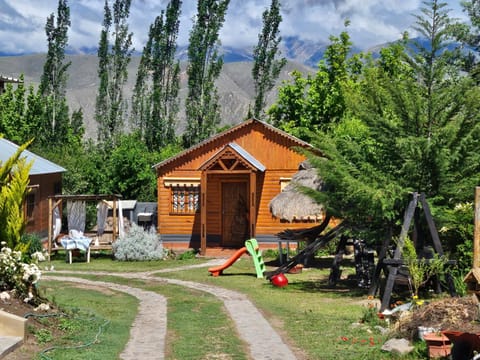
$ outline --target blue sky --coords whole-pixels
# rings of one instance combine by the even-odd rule
[[[298,36],[303,39],[326,44],[330,35],[335,35],[344,30],[343,23],[348,18],[351,22],[349,31],[355,46],[364,49],[393,40],[399,39],[405,30],[409,31],[412,37],[416,35],[411,28],[414,21],[412,14],[419,14],[419,9],[422,5],[421,0],[282,0],[282,13],[281,36]],[[0,0],[0,52],[13,54],[46,52],[46,38],[44,30],[46,19],[51,13],[56,13],[58,0]],[[262,25],[262,13],[270,4],[270,0],[231,0],[224,26],[220,35],[222,44],[235,47],[242,47],[256,44]],[[69,45],[74,48],[97,46],[103,17],[104,0],[69,0],[72,25],[69,32]],[[134,46],[136,51],[141,51],[146,40],[149,26],[165,7],[168,1],[164,0],[132,0],[131,14],[129,21],[130,31],[134,33]],[[186,44],[196,10],[196,0],[183,0],[179,44]],[[464,19],[466,15],[462,12],[458,1],[448,0],[452,17]]]

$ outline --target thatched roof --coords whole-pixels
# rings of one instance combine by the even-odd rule
[[[291,182],[287,185],[283,191],[272,199],[269,206],[272,214],[276,217],[290,222],[294,220],[304,220],[308,219],[315,220],[321,220],[324,216],[324,207],[316,202],[308,196],[299,191],[298,186],[305,186],[317,190],[321,190],[323,182],[319,176],[316,169],[312,168],[308,162],[302,162],[297,173],[292,177]]]

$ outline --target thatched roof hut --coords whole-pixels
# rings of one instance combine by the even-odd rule
[[[317,190],[321,190],[323,183],[322,179],[318,176],[317,169],[312,168],[308,161],[305,161],[300,164],[298,173],[294,174],[290,182],[283,191],[272,199],[269,205],[271,213],[276,217],[291,222],[295,220],[322,220],[324,217],[324,209],[323,205],[317,203],[311,198],[299,191],[298,186],[308,187]]]

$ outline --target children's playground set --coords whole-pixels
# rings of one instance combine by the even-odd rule
[[[381,311],[388,308],[393,290],[400,273],[399,269],[404,267],[402,253],[405,240],[409,233],[412,223],[415,222],[414,231],[418,226],[418,212],[422,210],[430,232],[430,237],[433,244],[433,251],[443,257],[443,249],[427,202],[424,194],[414,193],[412,198],[405,212],[404,221],[396,247],[392,250],[391,237],[385,240],[378,255],[377,264],[375,264],[374,251],[366,246],[363,240],[353,239],[355,267],[358,287],[369,289],[369,295],[374,296],[379,292],[382,273],[385,275],[386,285],[382,295]],[[289,283],[283,275],[289,272],[299,264],[306,265],[319,249],[324,247],[335,238],[340,237],[336,253],[331,268],[329,279],[329,286],[335,286],[340,279],[340,266],[344,253],[345,246],[348,239],[344,234],[349,226],[344,221],[325,232],[331,219],[326,217],[322,223],[310,228],[295,230],[287,229],[277,234],[280,239],[292,241],[304,241],[306,246],[294,256],[288,259],[275,270],[267,272],[265,266],[263,258],[256,239],[247,240],[244,247],[240,249],[222,265],[208,269],[212,276],[222,275],[223,271],[234,264],[241,256],[248,252],[251,256],[255,267],[257,278],[265,278],[270,281],[276,286],[284,286]],[[447,287],[452,296],[457,295],[450,273],[446,272]],[[440,291],[439,284],[436,284],[436,291]],[[454,261],[449,261],[449,264],[454,264]]]

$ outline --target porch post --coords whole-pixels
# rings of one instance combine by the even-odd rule
[[[202,171],[201,175],[200,192],[200,198],[201,196],[200,203],[201,216],[200,227],[200,241],[201,239],[200,248],[200,254],[205,256],[206,252],[206,229],[207,213],[206,204],[207,198],[206,200],[207,194],[207,175],[206,171]]]
[[[53,223],[52,210],[53,212],[52,205],[53,200],[49,196],[48,201],[48,241],[47,247],[48,245],[48,261],[50,261],[51,252],[52,248],[52,239],[53,235],[52,231]]]
[[[249,204],[250,202],[249,211],[249,225],[250,223],[249,232],[249,237],[251,238],[255,238],[256,234],[256,183],[257,179],[256,172],[252,171],[250,173],[250,184],[249,188],[250,192],[250,199]]]

